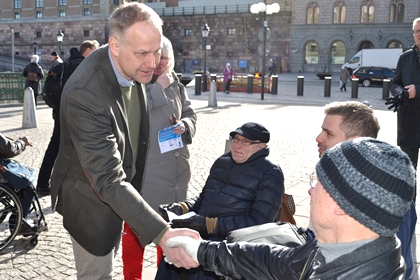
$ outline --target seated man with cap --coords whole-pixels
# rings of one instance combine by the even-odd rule
[[[222,242],[200,241],[184,236],[167,240],[168,247],[183,247],[194,260],[205,268],[214,271],[219,275],[231,276],[237,279],[257,280],[266,279],[402,279],[405,271],[405,264],[401,252],[401,244],[396,234],[405,214],[409,208],[414,194],[415,173],[409,157],[396,146],[371,138],[358,138],[340,143],[325,151],[316,166],[316,180],[312,181],[309,193],[311,197],[309,226],[314,231],[316,238],[303,245],[293,248],[277,245],[250,243],[241,242],[229,244]]]
[[[281,168],[267,159],[269,152],[267,145],[270,139],[270,133],[265,127],[258,123],[248,122],[230,133],[231,151],[218,158],[211,168],[205,185],[199,196],[180,202],[160,206],[161,215],[167,218],[166,212],[170,211],[178,215],[194,212],[197,214],[185,219],[172,219],[172,227],[189,228],[196,230],[201,234],[202,238],[219,241],[225,239],[230,231],[237,229],[266,223],[274,221],[279,211],[284,193],[284,178]],[[178,275],[188,275],[187,279],[219,279],[217,275],[210,271],[205,271],[200,267],[189,270],[179,269],[161,260],[157,274],[155,279],[163,279],[167,280],[178,279]]]

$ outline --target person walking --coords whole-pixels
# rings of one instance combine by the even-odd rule
[[[224,74],[225,92],[228,94],[230,94],[230,87],[232,80],[233,77],[236,73],[234,69],[232,68],[230,63],[227,63],[224,69],[223,74]]]
[[[51,54],[51,60],[52,62],[49,69],[51,71],[54,67],[58,65],[58,64],[63,62],[61,58],[58,55],[56,51],[53,51]]]
[[[341,69],[340,80],[340,91],[346,91],[346,84],[348,80],[351,80],[351,76],[349,72],[347,67],[343,67],[342,71]]]
[[[31,62],[27,65],[25,67],[22,73],[23,77],[27,78],[26,79],[25,84],[25,90],[27,87],[31,87],[33,91],[35,102],[36,107],[37,105],[37,100],[40,90],[40,80],[44,78],[44,75],[42,67],[38,64],[39,59],[39,55],[32,55],[31,60]]]

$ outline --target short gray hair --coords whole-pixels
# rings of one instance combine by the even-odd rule
[[[39,56],[35,54],[36,55],[32,55],[31,59],[31,63],[38,63],[39,59]]]

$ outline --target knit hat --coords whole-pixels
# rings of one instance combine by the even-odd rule
[[[340,143],[330,149],[327,149],[317,164],[316,169],[318,179],[326,190],[341,208],[344,212],[368,228],[382,236],[388,237],[392,236],[397,232],[406,212],[409,208],[413,198],[415,183],[415,171],[408,156],[397,147],[375,139],[362,137]]]
[[[56,50],[55,52],[54,50],[51,54],[51,56],[57,56]]]
[[[263,143],[268,143],[270,138],[270,134],[268,130],[262,125],[257,123],[252,122],[248,122],[239,127],[234,131],[230,132],[230,136],[233,138],[235,134],[239,134],[250,140],[254,141],[257,140]]]

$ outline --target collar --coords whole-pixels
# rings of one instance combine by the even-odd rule
[[[108,53],[109,59],[111,63],[112,68],[117,78],[118,83],[123,87],[130,87],[134,85],[134,83],[132,79],[126,79],[118,70],[115,65],[113,61],[113,59],[110,53],[110,49],[108,47]]]

